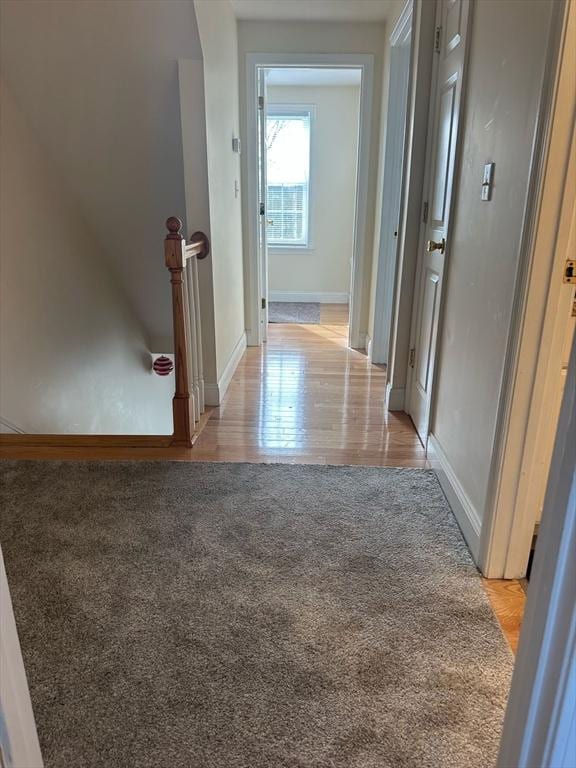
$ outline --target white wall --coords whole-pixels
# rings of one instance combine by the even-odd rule
[[[163,257],[164,222],[170,214],[184,218],[185,211],[177,62],[179,58],[202,60],[193,4],[179,0],[150,0],[135,2],[116,0],[49,0],[4,0],[0,3],[1,39],[0,51],[3,75],[29,121],[36,136],[49,153],[102,246],[100,255],[108,259],[153,343],[154,351],[163,352],[172,345],[172,322],[169,280]],[[196,194],[207,197],[207,188],[197,188]],[[187,227],[197,227],[192,220]]]
[[[244,307],[242,227],[240,194],[235,192],[235,184],[240,185],[240,157],[232,151],[232,137],[240,135],[239,116],[237,27],[236,20],[228,0],[194,0],[204,62],[204,101],[205,105],[210,218],[211,253],[215,328],[216,365],[218,382],[222,379],[228,366],[234,359],[245,338]]]
[[[380,133],[380,114],[384,51],[386,43],[387,28],[384,23],[369,23],[246,21],[239,21],[238,26],[238,36],[240,71],[240,104],[242,129],[245,137],[247,131],[246,110],[246,53],[353,53],[374,55],[374,97],[372,106],[371,139],[369,151],[369,166],[371,170],[368,181],[366,247],[363,255],[365,280],[362,289],[362,308],[360,322],[360,334],[367,331],[372,257],[374,242],[374,225],[376,206],[376,188]],[[245,277],[249,275],[248,213],[244,204],[243,209],[245,264]],[[243,195],[248,194],[245,186],[247,178],[246,153],[242,157]],[[250,316],[246,313],[247,328],[250,323]],[[247,302],[253,300],[247,290]]]
[[[312,105],[314,109],[311,138],[311,151],[310,248],[277,249],[269,246],[269,291],[275,291],[349,294],[350,287],[356,183],[360,86],[289,87],[285,86],[268,87],[268,106],[291,104]]]
[[[546,34],[551,5],[543,0],[485,0],[474,4],[460,171],[457,178],[455,211],[445,281],[445,306],[437,371],[437,394],[431,430],[445,455],[460,486],[479,518],[484,515],[507,342],[510,326],[521,230],[546,46]],[[495,162],[494,190],[491,202],[480,202],[480,192],[483,164],[490,161]]]
[[[136,318],[103,257],[102,248],[43,148],[39,145],[4,83],[1,90],[0,131],[0,417],[24,432],[37,433],[171,434],[172,430],[171,401],[174,385],[173,375],[162,379],[149,371],[151,362],[145,331]]]

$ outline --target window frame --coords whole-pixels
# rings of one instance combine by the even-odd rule
[[[274,251],[314,251],[313,240],[313,190],[314,186],[313,182],[314,170],[313,162],[314,154],[314,131],[316,112],[316,106],[311,104],[268,102],[266,106],[266,120],[270,117],[278,117],[294,115],[298,116],[306,112],[309,116],[309,151],[308,168],[309,172],[308,185],[307,228],[307,239],[305,243],[274,242],[267,241],[268,249]]]

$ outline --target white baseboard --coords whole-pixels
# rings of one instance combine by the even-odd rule
[[[474,559],[478,564],[480,543],[481,523],[481,518],[460,483],[454,470],[440,445],[434,436],[430,433],[429,441],[435,455],[432,461],[439,481]]]
[[[217,383],[209,382],[205,381],[204,388],[205,404],[212,406],[219,406],[222,402],[238,364],[247,347],[247,341],[246,334],[244,331],[236,344],[224,369],[224,370]]]
[[[351,339],[351,348],[358,350],[366,350],[366,345],[368,337],[366,333],[360,333]]]
[[[220,401],[219,388],[218,383],[204,381],[204,394],[205,404],[209,406],[220,406]]]
[[[366,334],[365,341],[365,346],[366,354],[370,362],[372,362],[372,357],[373,341],[372,337],[368,334]]]
[[[405,411],[405,388],[394,388],[388,383],[386,393],[386,406],[388,411]]]
[[[246,332],[247,346],[259,346],[258,338],[256,331],[247,329]]]
[[[345,304],[349,303],[349,294],[338,292],[301,292],[279,291],[271,290],[269,293],[269,301],[286,302],[309,302],[332,303],[338,303]]]
[[[24,430],[18,427],[8,420],[0,416],[0,434],[25,434]]]

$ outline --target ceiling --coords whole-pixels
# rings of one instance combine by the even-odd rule
[[[237,18],[242,20],[311,21],[384,21],[397,11],[399,0],[230,0],[232,7]]]
[[[357,68],[340,68],[336,69],[322,68],[286,68],[269,69],[265,83],[270,86],[359,86],[361,82],[361,70]]]

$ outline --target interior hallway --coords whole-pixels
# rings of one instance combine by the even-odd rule
[[[278,462],[283,463],[429,467],[434,463],[428,460],[408,416],[403,413],[389,413],[384,406],[386,375],[384,367],[371,365],[365,354],[348,348],[348,309],[346,305],[321,305],[321,325],[269,325],[267,343],[261,348],[248,348],[234,375],[223,404],[207,413],[204,428],[193,448],[130,448],[1,446],[0,458],[155,460]],[[516,652],[525,604],[525,591],[517,580],[483,580],[494,612],[512,650]]]
[[[385,405],[386,373],[383,367],[370,364],[365,354],[347,348],[348,328],[348,306],[341,304],[322,304],[320,325],[269,324],[268,341],[262,348],[251,347],[247,350],[234,375],[223,404],[212,413],[194,448],[195,460],[236,461],[429,467],[424,450],[406,414],[386,412]]]

